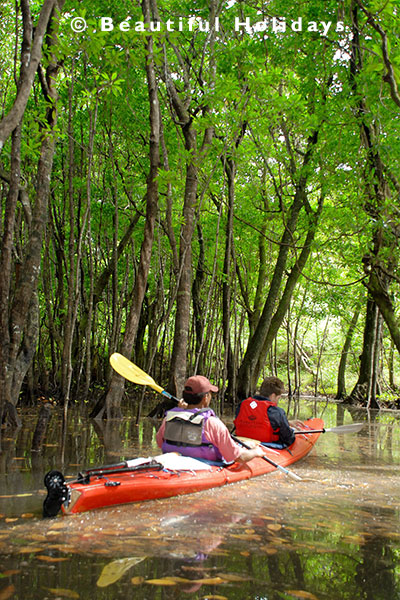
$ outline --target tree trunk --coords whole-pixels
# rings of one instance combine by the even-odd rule
[[[310,213],[310,223],[306,238],[301,252],[289,274],[286,283],[283,293],[270,324],[261,353],[260,354],[257,365],[257,372],[261,373],[266,360],[267,355],[289,308],[292,297],[298,281],[302,274],[304,268],[311,253],[312,245],[318,225],[323,206],[323,198],[321,195],[318,207],[315,213]]]
[[[367,306],[363,340],[363,347],[360,359],[360,368],[358,380],[349,396],[346,400],[346,403],[353,404],[369,405],[373,408],[377,408],[376,397],[376,385],[372,382],[376,381],[376,376],[375,372],[376,366],[376,362],[375,358],[380,349],[380,339],[378,339],[378,307],[370,296],[367,301]]]
[[[204,354],[203,350],[205,321],[204,306],[201,297],[201,292],[205,278],[205,247],[202,229],[200,224],[198,222],[197,227],[199,246],[199,256],[196,269],[196,273],[192,288],[193,310],[193,314],[195,329],[195,362],[199,373],[203,373],[204,363]]]
[[[194,162],[197,151],[196,134],[194,130],[188,129],[185,134],[185,149],[193,153],[193,157],[187,166],[186,173],[185,192],[183,214],[183,223],[181,229],[179,255],[180,271],[177,295],[174,337],[170,369],[170,376],[168,388],[175,397],[180,395],[186,375],[187,352],[190,316],[192,269],[192,241],[195,222],[195,208],[197,195],[198,179],[197,167]]]
[[[3,234],[0,259],[0,332],[1,336],[0,353],[0,443],[1,441],[1,425],[3,421],[3,414],[6,404],[11,406],[11,401],[10,388],[8,383],[9,357],[10,348],[9,309],[12,273],[12,255],[16,205],[19,193],[20,171],[21,124],[12,133],[11,164],[9,187],[4,215]],[[14,419],[18,416],[15,414]]]
[[[348,353],[350,349],[351,343],[353,336],[358,320],[360,312],[359,306],[355,311],[352,318],[346,334],[344,344],[341,352],[341,356],[338,369],[337,384],[337,391],[335,399],[342,399],[346,397],[346,389],[345,378],[347,363]]]
[[[198,166],[212,140],[214,133],[213,127],[206,127],[203,137],[201,148],[197,144],[197,134],[194,117],[187,106],[187,98],[182,99],[169,69],[169,65],[165,62],[164,66],[165,82],[171,104],[183,135],[187,157],[185,181],[184,201],[182,215],[183,221],[180,232],[178,287],[177,293],[174,337],[170,368],[170,374],[168,388],[169,392],[175,396],[179,396],[186,378],[191,299],[192,275],[192,240],[194,231],[198,184]],[[208,85],[212,85],[215,77],[214,53],[215,31],[213,27],[210,32],[208,60],[210,72]],[[209,5],[209,21],[213,23],[216,16],[216,2],[212,0]],[[203,113],[209,113],[209,106],[202,106]],[[181,65],[185,62],[181,57]],[[197,112],[200,107],[195,107]]]
[[[13,105],[7,114],[0,120],[0,154],[2,150],[5,142],[22,120],[37,70],[41,59],[42,53],[43,42],[49,22],[53,16],[53,11],[57,4],[61,7],[65,1],[49,0],[44,0],[38,21],[33,31],[33,25],[30,12],[29,0],[21,0],[23,27],[23,40],[21,54],[21,63],[20,74],[17,87],[17,93]]]
[[[158,183],[157,178],[160,162],[159,148],[160,144],[160,111],[153,53],[153,38],[150,34],[146,40],[146,73],[149,97],[150,115],[150,167],[147,182],[146,220],[138,270],[132,294],[132,302],[127,319],[124,337],[119,352],[130,358],[135,341],[142,306],[147,284],[147,280],[150,266],[154,234],[154,229],[158,206]],[[106,410],[107,418],[117,418],[121,416],[121,410],[120,405],[124,391],[125,379],[113,371],[109,388],[106,397]],[[150,0],[143,0],[142,9],[145,23],[150,23]]]
[[[400,329],[392,301],[388,293],[384,280],[388,278],[383,274],[379,266],[375,266],[371,268],[367,266],[365,271],[371,273],[366,284],[367,288],[377,305],[383,317],[388,328],[389,332],[398,352],[400,353]]]
[[[308,149],[304,156],[302,168],[306,171],[299,177],[294,198],[288,214],[288,218],[282,235],[277,259],[267,298],[259,321],[253,336],[249,338],[247,349],[239,370],[238,378],[239,382],[238,391],[239,399],[248,397],[255,390],[260,373],[261,363],[260,359],[265,359],[263,352],[273,316],[274,309],[280,293],[281,285],[286,269],[289,251],[293,244],[293,237],[301,209],[307,202],[306,191],[307,181],[306,168],[309,164],[318,139],[318,130],[308,139]]]
[[[352,8],[352,39],[350,69],[350,79],[354,94],[357,99],[357,116],[359,123],[361,140],[365,150],[366,156],[365,190],[366,198],[364,209],[370,217],[373,224],[373,252],[363,257],[364,271],[369,277],[364,283],[379,309],[385,321],[396,348],[400,353],[400,329],[396,319],[393,304],[388,292],[388,281],[393,275],[393,247],[398,244],[399,234],[397,224],[397,215],[392,215],[389,210],[390,191],[386,176],[387,169],[381,158],[378,134],[379,130],[371,116],[366,100],[359,92],[357,77],[362,68],[362,55],[358,17],[359,5],[354,1]],[[383,52],[385,57],[385,34],[371,16],[371,24],[380,33],[383,43]],[[390,73],[390,64],[386,63],[386,67]],[[386,233],[385,228],[391,231],[391,236]],[[393,177],[395,185],[398,181]]]
[[[236,164],[233,158],[227,157],[224,165],[227,176],[228,184],[228,210],[225,234],[225,249],[223,269],[222,298],[222,314],[223,336],[224,351],[223,374],[223,382],[227,381],[227,387],[225,393],[225,399],[233,398],[234,370],[234,360],[231,341],[231,289],[232,285],[231,280],[231,263],[233,255],[233,223],[234,213],[235,191]]]
[[[17,86],[17,97],[12,109],[2,121],[4,127],[0,127],[0,140],[13,122],[16,129],[13,139],[12,155],[11,160],[15,170],[10,176],[10,187],[6,210],[1,262],[4,269],[1,273],[0,298],[2,337],[2,346],[0,386],[0,417],[6,404],[9,410],[17,404],[22,383],[29,368],[35,351],[38,334],[38,309],[37,290],[40,268],[43,239],[47,218],[50,183],[55,144],[53,133],[57,117],[57,93],[54,85],[59,65],[51,54],[52,48],[57,42],[57,31],[59,12],[52,11],[56,2],[45,2],[33,39],[32,54],[30,54],[31,40],[33,28],[28,3],[23,1],[23,38],[20,76]],[[18,123],[22,116],[32,83],[30,69],[35,68],[32,78],[36,70],[41,54],[42,38],[47,27],[46,39],[49,56],[49,63],[44,74],[39,67],[39,74],[42,91],[47,103],[46,116],[46,125],[42,130],[42,138],[36,182],[36,196],[31,221],[29,217],[29,233],[22,263],[18,265],[13,296],[10,296],[11,284],[11,268],[10,247],[14,232],[16,191],[19,186],[20,170],[20,131]],[[58,9],[62,9],[63,1],[59,0]],[[16,115],[20,115],[19,120],[15,121]]]

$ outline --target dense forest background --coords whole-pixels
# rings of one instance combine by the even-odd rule
[[[400,115],[400,14],[396,0],[310,0],[294,4],[288,0],[169,0],[117,0],[17,0],[1,6],[0,117],[1,264],[0,269],[0,418],[18,423],[17,408],[45,397],[63,404],[100,402],[96,413],[106,417],[119,416],[125,381],[109,368],[109,355],[117,350],[135,362],[172,393],[179,396],[186,375],[202,372],[220,385],[219,401],[235,402],[254,390],[263,375],[276,374],[288,382],[289,393],[330,394],[347,402],[373,407],[398,404],[399,355]]]

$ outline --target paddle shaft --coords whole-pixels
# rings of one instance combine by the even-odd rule
[[[330,430],[322,429],[318,429],[320,430],[307,430],[293,431],[294,435],[305,434],[324,433],[325,433]]]
[[[178,403],[178,399],[171,395],[160,387],[150,376],[130,361],[125,357],[115,352],[110,358],[110,362],[112,366],[120,375],[133,382],[140,385],[150,385],[155,390]],[[267,457],[263,456],[262,458],[277,469],[281,470],[286,474],[297,480],[301,481],[300,477]],[[247,449],[251,449],[250,447],[236,438],[231,433],[232,439],[233,439]]]
[[[106,466],[102,468],[95,470],[91,470],[83,473],[82,476],[75,480],[67,483],[84,483],[89,478],[93,476],[102,476],[106,477],[107,475],[146,470],[152,469],[153,470],[162,470],[163,466],[161,463],[147,462],[141,464],[129,467],[126,463],[124,467],[116,468]]]
[[[329,428],[324,428],[317,430],[302,430],[294,431],[294,435],[302,434],[325,433],[329,432],[338,434],[355,433],[359,431],[364,427],[364,423],[355,423],[346,425]]]
[[[287,475],[298,481],[302,481],[302,478],[288,469],[280,465],[271,459],[264,455],[265,456],[259,457],[261,458],[273,466],[277,469],[282,471],[283,472]],[[235,436],[231,434],[232,439],[247,449],[251,449],[251,447],[240,439]]]

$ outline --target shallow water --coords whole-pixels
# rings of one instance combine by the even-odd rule
[[[153,424],[147,419],[138,426],[131,420],[109,424],[103,429],[71,412],[67,434],[63,438],[60,419],[54,415],[42,451],[34,453],[30,450],[36,416],[24,420],[29,425],[7,442],[0,459],[0,598],[49,599],[57,598],[142,599],[186,598],[203,599],[282,599],[377,600],[400,599],[400,443],[399,414],[388,412],[369,414],[365,412],[351,413],[340,406],[304,401],[289,408],[289,416],[299,418],[321,415],[328,427],[365,420],[365,427],[357,434],[338,435],[330,432],[322,435],[311,455],[291,467],[304,481],[296,482],[278,472],[222,488],[175,498],[116,507],[83,514],[46,520],[41,519],[41,507],[44,497],[42,478],[50,468],[58,468],[68,475],[75,475],[80,469],[156,452]]]

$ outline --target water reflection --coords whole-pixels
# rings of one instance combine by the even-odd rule
[[[0,597],[34,599],[63,597],[113,599],[132,597],[139,599],[160,598],[266,598],[274,600],[299,598],[318,599],[384,599],[400,597],[400,530],[399,526],[400,440],[397,415],[390,413],[354,415],[354,421],[366,420],[366,427],[357,434],[346,435],[324,434],[310,457],[292,467],[304,480],[298,483],[278,473],[210,491],[171,499],[119,507],[44,521],[39,518],[43,497],[35,493],[42,488],[43,474],[50,468],[60,468],[73,476],[81,468],[134,456],[151,454],[155,450],[152,425],[148,420],[138,427],[128,420],[99,428],[72,412],[64,452],[64,464],[60,465],[61,420],[53,419],[41,452],[31,453],[32,431],[20,431],[8,444],[0,458],[1,497],[32,493],[29,497],[0,498]],[[311,404],[296,406],[296,418],[322,414],[328,428],[352,422],[353,415],[339,406]]]

